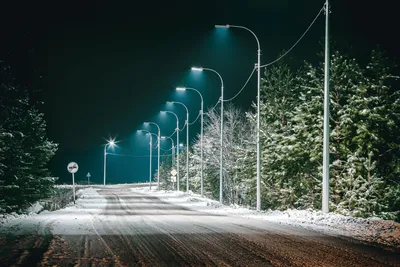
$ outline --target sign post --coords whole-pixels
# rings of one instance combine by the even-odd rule
[[[88,186],[90,183],[90,178],[91,176],[89,172],[88,172],[86,176],[88,180]]]
[[[175,188],[175,186],[177,171],[174,169],[173,168],[171,172],[170,172],[172,176],[171,175],[171,180],[173,184],[173,188]]]
[[[74,173],[76,173],[77,172],[79,167],[78,168],[78,164],[74,162],[70,162],[67,166],[67,170],[72,174],[73,192],[73,197],[74,203],[75,205],[75,188],[74,177]]]

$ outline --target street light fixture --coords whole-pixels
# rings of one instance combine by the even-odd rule
[[[201,168],[201,197],[203,197],[203,112],[203,107],[204,103],[202,94],[198,90],[194,88],[182,87],[177,87],[176,90],[181,91],[191,90],[196,92],[199,94],[201,101],[201,108],[200,112],[201,118],[201,132],[200,136],[201,142],[201,164],[200,162]]]
[[[189,113],[188,109],[186,105],[180,102],[172,101],[168,101],[167,104],[176,104],[180,105],[184,107],[186,111],[186,123],[187,135],[186,139],[187,147],[187,152],[186,167],[187,177],[186,181],[187,183],[186,188],[186,192],[189,193]]]
[[[108,141],[106,145],[105,143],[104,150],[104,168],[103,173],[104,185],[106,185],[106,161],[107,151],[107,147],[114,147],[115,145],[115,140],[112,139]]]
[[[176,158],[177,176],[177,191],[179,191],[179,171],[179,145],[178,147],[179,141],[179,120],[178,115],[171,111],[161,111],[161,114],[171,114],[175,116],[176,120],[176,141],[177,139],[176,144],[177,142],[176,151]]]
[[[224,89],[223,80],[221,76],[218,72],[214,70],[209,68],[197,67],[191,67],[192,72],[193,71],[202,71],[204,70],[213,72],[219,76],[221,84],[221,99],[220,97],[221,105],[221,114],[220,139],[220,201],[222,204],[223,200],[223,106],[224,100],[223,95]]]
[[[261,55],[260,45],[259,41],[255,33],[246,27],[226,24],[227,25],[215,25],[215,28],[238,28],[246,30],[252,34],[255,38],[257,42],[258,47],[257,56],[258,61],[257,62],[257,70],[258,74],[257,79],[257,126],[256,131],[257,137],[256,141],[257,151],[257,205],[257,211],[261,211],[261,180],[260,175],[261,163],[260,140],[260,53]]]
[[[201,67],[191,67],[191,70],[194,71],[203,71],[203,68]]]
[[[158,130],[158,134],[157,138],[158,142],[158,166],[157,172],[158,188],[159,191],[160,187],[160,129],[159,125],[153,122],[144,122],[145,125],[154,125],[156,126]]]
[[[228,24],[226,25],[215,25],[215,28],[230,28],[230,25]]]

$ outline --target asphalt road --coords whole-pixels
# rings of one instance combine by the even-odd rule
[[[52,227],[58,223],[56,217],[45,224],[40,235],[8,235],[0,239],[0,266],[181,266],[350,266],[400,266],[400,255],[383,249],[359,244],[354,241],[328,236],[301,228],[276,224],[264,221],[233,216],[214,215],[185,208],[165,202],[151,195],[131,191],[127,188],[101,189],[98,193],[108,201],[101,213],[97,213],[90,217],[91,233],[63,234],[52,232]],[[99,199],[92,199],[94,207]],[[87,214],[92,214],[91,208],[87,208]]]

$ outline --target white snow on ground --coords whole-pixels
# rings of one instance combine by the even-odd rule
[[[39,202],[35,202],[34,204],[29,207],[26,211],[28,214],[34,213],[32,214],[36,214],[42,211],[44,208]]]
[[[206,198],[201,198],[201,196],[193,193],[188,194],[181,192],[160,190],[160,191],[153,190],[149,193],[149,188],[132,188],[133,191],[140,191],[154,195],[167,202],[193,209],[214,214],[243,216],[241,217],[264,220],[282,224],[304,227],[308,229],[318,231],[332,236],[349,237],[364,242],[379,244],[400,249],[400,224],[393,221],[376,218],[366,218],[368,219],[350,217],[332,213],[324,213],[320,211],[306,210],[266,211],[257,212],[257,211],[235,205],[226,206],[216,201]]]
[[[212,214],[241,216],[248,218],[269,221],[276,223],[298,226],[325,233],[329,235],[354,238],[361,241],[370,242],[400,249],[400,224],[392,221],[387,221],[375,218],[366,219],[349,217],[330,213],[326,214],[319,211],[305,210],[265,211],[260,212],[239,206],[225,206],[216,201],[206,198],[202,198],[198,195],[172,191],[157,191],[154,185],[151,192],[148,187],[141,187],[131,188],[131,190],[150,194],[159,198],[164,201],[191,209]],[[78,198],[75,205],[71,204],[63,209],[51,212],[45,211],[38,214],[33,213],[40,209],[40,205],[36,204],[31,207],[31,213],[20,215],[15,214],[0,215],[0,233],[28,234],[37,233],[42,234],[50,228],[53,234],[68,235],[75,235],[96,234],[92,225],[94,217],[100,218],[99,214],[105,209],[107,202],[93,187],[76,190]]]
[[[38,214],[31,213],[19,215],[15,214],[5,215],[0,220],[0,233],[9,233],[11,229],[14,234],[43,234],[47,228],[50,228],[53,234],[73,235],[94,234],[94,231],[91,225],[93,217],[100,213],[106,207],[106,199],[99,195],[95,189],[91,188],[77,190],[76,195],[78,198],[75,205],[71,203],[65,208],[55,211],[44,211]]]

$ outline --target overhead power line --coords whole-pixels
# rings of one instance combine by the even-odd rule
[[[208,115],[208,113],[212,112],[217,106],[220,102],[220,98],[214,106],[212,106],[214,107],[209,110],[207,110],[209,111],[203,114]]]
[[[266,67],[271,65],[277,62],[287,55],[302,39],[307,33],[314,24],[317,19],[320,15],[324,9],[325,8],[325,4],[324,4],[320,11],[319,11],[317,15],[309,26],[306,30],[294,44],[294,45],[282,55],[273,61],[268,63],[264,65],[259,66],[261,67]]]
[[[201,114],[201,112],[199,112],[199,113],[195,120],[191,123],[189,123],[189,125],[193,125],[195,122],[196,124],[196,122],[199,118]]]
[[[254,72],[256,69],[257,68],[253,68],[253,70],[249,76],[247,80],[243,86],[236,95],[229,99],[225,100],[222,101],[227,102],[232,100],[236,98],[244,89],[247,85],[250,79],[254,73]]]

